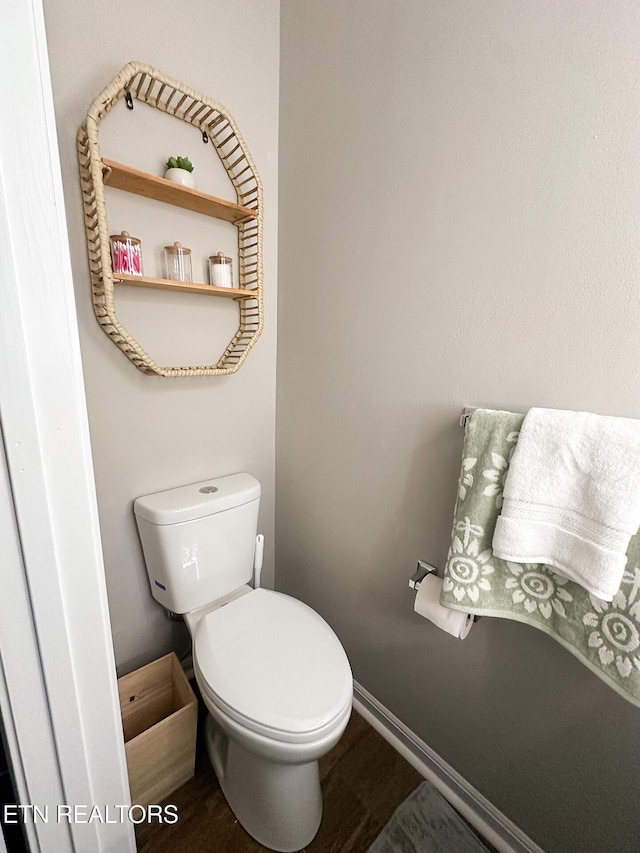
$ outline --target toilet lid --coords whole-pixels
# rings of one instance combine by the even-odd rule
[[[352,696],[352,675],[346,655],[337,637],[327,623],[313,610],[298,600],[270,590],[257,589],[204,616],[197,627],[194,645],[195,661],[210,698],[234,719],[249,728],[281,740],[301,739],[319,732],[350,707]]]

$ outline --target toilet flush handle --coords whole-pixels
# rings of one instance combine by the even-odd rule
[[[263,563],[264,541],[264,534],[257,534],[256,539],[254,558],[254,589],[258,589],[260,586],[261,572]]]

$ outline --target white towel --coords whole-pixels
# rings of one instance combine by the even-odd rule
[[[640,420],[601,416],[588,413],[533,408],[525,418],[505,482],[502,512],[497,521],[492,543],[493,551],[498,558],[518,563],[542,563],[551,566],[601,599],[610,601],[618,590],[626,563],[626,552],[630,538],[640,528]]]

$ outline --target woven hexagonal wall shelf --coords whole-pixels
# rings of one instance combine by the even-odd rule
[[[132,62],[127,64],[91,105],[85,123],[78,132],[78,152],[94,310],[97,320],[107,335],[141,372],[167,377],[228,374],[238,371],[263,328],[263,270],[262,247],[263,219],[262,185],[254,164],[234,120],[221,105],[141,63]],[[238,238],[238,287],[229,287],[153,278],[114,271],[106,216],[105,185],[232,223],[236,226]],[[239,311],[239,325],[231,340],[215,364],[200,366],[160,367],[118,321],[115,308],[115,285],[121,284],[201,293],[236,300]],[[98,135],[99,123],[123,97],[131,108],[135,99],[193,126],[202,132],[204,141],[210,140],[235,190],[236,201],[221,199],[101,157]]]

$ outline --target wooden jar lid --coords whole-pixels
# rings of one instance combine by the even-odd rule
[[[132,236],[127,231],[123,231],[119,234],[115,235],[111,235],[109,239],[112,241],[127,242],[134,244],[140,244],[140,239]]]
[[[191,254],[191,249],[182,246],[181,242],[174,242],[174,244],[170,246],[165,246],[165,251],[171,254],[177,254],[181,253],[185,255]]]

